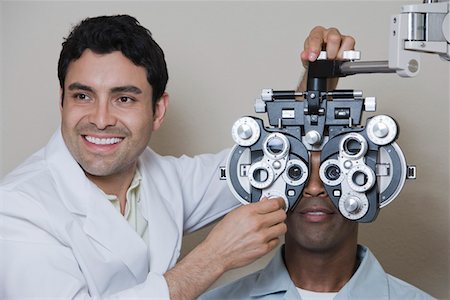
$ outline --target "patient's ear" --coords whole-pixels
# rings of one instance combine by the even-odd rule
[[[63,106],[64,91],[63,88],[60,88],[60,93],[59,91],[60,97],[60,103],[59,101],[60,112],[62,112]]]

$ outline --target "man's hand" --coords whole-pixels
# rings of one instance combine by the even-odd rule
[[[221,221],[214,227],[204,242],[211,251],[211,254],[216,256],[216,262],[222,265],[225,270],[228,270],[246,265],[269,252],[277,246],[279,242],[279,237],[285,233],[287,228],[284,222],[286,215],[284,208],[285,202],[279,197],[274,199],[263,199],[262,201],[240,207],[231,212]]]
[[[343,52],[347,50],[353,50],[355,45],[355,40],[352,36],[342,35],[337,28],[326,28],[318,26],[311,30],[309,35],[305,40],[304,45],[304,49],[299,56],[306,71],[308,69],[309,62],[312,62],[316,60],[322,50],[326,51],[328,59],[343,59]],[[297,89],[299,91],[306,91],[307,75],[307,71],[305,73]],[[331,90],[335,88],[337,84],[337,78],[330,82],[329,90]]]
[[[287,228],[284,222],[286,215],[284,208],[285,202],[280,198],[264,199],[259,202],[242,206],[229,213],[213,228],[205,240],[192,251],[172,269],[164,274],[166,280],[168,284],[171,299],[195,299],[202,293],[225,272],[231,269],[247,265],[274,249],[279,244],[279,237],[285,233]]]

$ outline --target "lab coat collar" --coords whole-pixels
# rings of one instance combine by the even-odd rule
[[[389,296],[387,275],[383,269],[369,249],[363,246],[358,245],[358,249],[357,254],[361,262],[356,272],[352,277],[333,299],[338,300],[355,300],[359,299],[376,300],[388,300]],[[283,245],[272,259],[266,268],[262,270],[250,294],[253,297],[261,296],[279,293],[284,293],[284,299],[301,299],[301,298],[294,285],[285,266],[283,257],[284,249]],[[370,282],[371,289],[368,291],[367,282]]]
[[[53,136],[46,147],[45,152],[45,156],[51,173],[56,185],[60,199],[68,209],[72,213],[82,219],[84,231],[95,240],[114,253],[125,263],[136,278],[145,278],[148,271],[148,267],[144,262],[148,254],[145,243],[133,230],[108,201],[98,187],[89,180],[85,175],[83,170],[73,158],[63,140],[60,127]]]
[[[70,153],[63,140],[60,127],[54,134],[45,148],[45,159],[48,164],[52,177],[55,181],[58,192],[61,196],[60,199],[69,210],[72,213],[82,216],[87,216],[87,205],[89,197],[89,193],[92,189],[92,183],[86,177],[82,169],[74,159]]]
[[[175,265],[180,253],[181,244],[182,228],[178,228],[177,224],[173,217],[177,215],[172,203],[163,199],[170,199],[170,191],[159,187],[168,185],[161,184],[161,181],[170,182],[174,178],[166,178],[157,163],[158,159],[158,155],[148,148],[147,148],[139,159],[138,166],[142,179],[140,188],[141,196],[141,206],[143,215],[148,223],[148,242],[151,247],[148,247],[149,266],[151,271],[162,274]],[[169,252],[168,249],[174,249]]]

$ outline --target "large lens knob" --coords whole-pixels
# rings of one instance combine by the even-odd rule
[[[232,137],[236,144],[240,145],[245,147],[253,145],[259,139],[260,135],[260,128],[257,122],[253,118],[249,117],[244,117],[239,119],[233,124],[232,131]]]
[[[391,117],[384,115],[378,115],[371,118],[368,122],[366,126],[367,135],[371,141],[378,145],[386,145],[392,142],[396,139],[398,131],[397,125],[395,121]]]
[[[346,199],[345,199],[343,204],[345,209],[348,213],[356,213],[360,210],[360,206],[359,199],[358,199],[354,197],[350,197]]]
[[[367,199],[365,195],[361,194],[354,194],[350,193],[343,196],[339,201],[339,210],[344,217],[351,220],[357,220],[365,216],[369,208],[369,204]]]

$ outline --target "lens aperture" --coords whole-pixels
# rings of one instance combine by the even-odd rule
[[[265,169],[262,168],[255,170],[253,174],[254,179],[259,183],[263,183],[267,181],[268,177],[268,171]]]
[[[354,172],[354,173],[352,176],[352,181],[358,186],[363,186],[368,182],[368,178],[367,174],[363,172],[357,171],[358,172]]]
[[[303,173],[301,167],[297,165],[293,165],[289,167],[288,171],[288,175],[293,181],[297,181],[298,180],[302,177]]]
[[[267,149],[271,154],[275,155],[279,154],[284,150],[285,146],[284,141],[280,138],[276,136],[274,136],[267,141]]]
[[[354,138],[350,138],[346,140],[344,144],[344,150],[348,155],[355,156],[361,151],[362,147],[362,145],[360,141]]]
[[[329,180],[333,181],[338,180],[341,174],[341,172],[340,167],[334,164],[331,164],[326,168],[325,173],[325,177]]]

